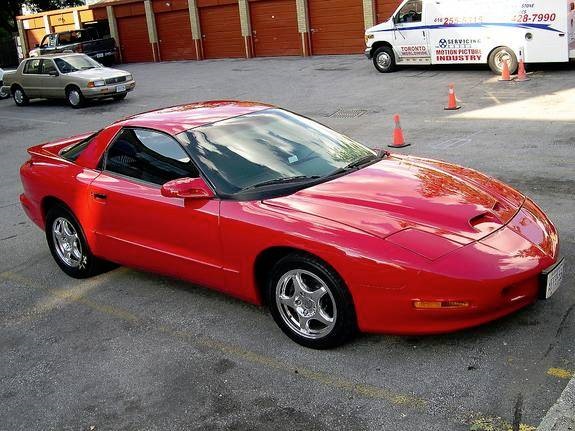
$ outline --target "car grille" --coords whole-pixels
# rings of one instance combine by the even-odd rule
[[[122,77],[118,77],[110,78],[106,79],[105,81],[107,85],[112,84],[123,82],[127,81],[126,80],[126,76],[120,76]]]

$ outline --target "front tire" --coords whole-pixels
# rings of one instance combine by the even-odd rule
[[[67,101],[70,106],[76,109],[85,106],[85,99],[82,93],[78,87],[72,86],[67,89],[66,94]]]
[[[388,73],[393,72],[396,68],[395,56],[391,47],[387,46],[383,46],[376,49],[373,56],[373,63],[375,67],[379,72],[384,73]]]
[[[503,62],[507,61],[510,74],[514,74],[518,67],[518,61],[516,56],[514,52],[511,48],[504,46],[497,48],[493,50],[489,56],[488,60],[488,64],[491,70],[496,74],[501,75],[503,68]]]
[[[17,86],[18,87],[15,87],[12,93],[14,102],[18,106],[24,106],[28,105],[29,101],[29,98],[21,87]]]
[[[277,262],[272,271],[267,290],[267,299],[273,318],[283,332],[295,342],[306,347],[318,349],[324,349],[339,346],[351,338],[356,333],[356,317],[352,299],[341,277],[331,268],[315,257],[299,253],[293,253],[283,258]]]
[[[118,101],[124,100],[126,98],[127,94],[128,93],[124,93],[119,95],[113,96],[113,100]]]
[[[45,234],[50,251],[54,259],[60,268],[69,276],[80,279],[96,275],[111,268],[107,263],[93,256],[86,241],[83,231],[79,223],[71,212],[67,209],[61,206],[56,206],[48,211],[46,219]]]

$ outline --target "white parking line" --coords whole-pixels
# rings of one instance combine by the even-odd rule
[[[57,121],[51,120],[42,120],[30,118],[15,117],[5,116],[0,116],[0,119],[15,120],[24,121],[37,122],[55,124],[69,124],[66,122]]]

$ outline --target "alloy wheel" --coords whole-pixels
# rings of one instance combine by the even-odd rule
[[[77,232],[72,224],[65,217],[59,217],[52,223],[52,235],[56,252],[61,261],[73,268],[78,267],[82,261],[83,256],[81,243]]]
[[[309,271],[301,269],[295,269],[287,272],[278,280],[275,291],[276,304],[282,319],[292,331],[305,338],[316,339],[324,337],[330,333],[335,325],[337,317],[336,302],[328,286],[320,277]]]

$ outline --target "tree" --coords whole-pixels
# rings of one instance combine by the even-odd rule
[[[25,6],[34,12],[39,12],[68,7],[78,6],[84,4],[84,1],[80,0],[0,0],[0,38],[17,32],[16,21],[16,16],[21,15],[22,7]]]

